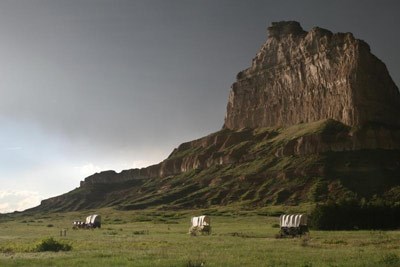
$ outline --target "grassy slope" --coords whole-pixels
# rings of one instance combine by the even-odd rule
[[[0,266],[189,266],[189,262],[196,266],[203,262],[208,266],[398,266],[400,262],[399,246],[400,242],[400,231],[382,231],[311,231],[310,238],[278,239],[273,238],[278,231],[274,226],[278,221],[277,217],[264,216],[279,211],[287,211],[285,207],[279,208],[275,207],[279,210],[238,211],[237,209],[188,210],[176,212],[165,212],[154,210],[140,211],[118,211],[108,208],[95,211],[103,216],[103,224],[101,229],[92,230],[75,230],[68,229],[66,238],[58,236],[61,228],[70,228],[72,220],[82,219],[93,211],[87,211],[67,213],[50,213],[29,215],[0,216]],[[201,213],[211,214],[213,231],[211,236],[192,237],[187,234],[190,217]],[[42,239],[51,236],[62,242],[70,243],[73,248],[71,252],[31,252],[32,248]]]
[[[189,158],[204,158],[214,162],[209,166],[162,178],[151,178],[113,184],[96,184],[77,189],[64,195],[62,201],[41,209],[65,211],[99,207],[115,206],[121,209],[140,209],[157,206],[172,209],[202,208],[217,205],[240,205],[246,207],[260,207],[266,205],[278,205],[283,203],[291,205],[310,202],[324,201],[330,198],[335,200],[348,197],[370,198],[376,195],[382,196],[393,187],[399,186],[400,168],[399,163],[400,151],[376,150],[309,153],[304,155],[294,155],[290,150],[300,137],[311,137],[322,142],[341,141],[337,138],[352,130],[338,122],[330,119],[311,123],[301,124],[286,128],[245,129],[235,132],[225,129],[198,140],[183,144],[166,159],[166,163],[181,162]],[[218,158],[229,158],[230,163],[218,164]]]

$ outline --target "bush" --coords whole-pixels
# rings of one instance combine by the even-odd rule
[[[400,206],[392,206],[380,203],[373,203],[363,204],[352,202],[343,202],[339,204],[333,203],[318,205],[312,212],[310,216],[310,224],[312,228],[323,230],[341,230],[364,229],[395,229],[399,227],[400,215]]]
[[[327,182],[322,180],[318,180],[310,189],[308,193],[308,197],[310,201],[317,202],[322,201],[326,199],[328,192],[328,186]]]
[[[57,241],[51,237],[43,240],[36,246],[35,251],[38,252],[52,251],[56,252],[61,251],[70,251],[72,248],[72,246],[68,244],[64,244]]]

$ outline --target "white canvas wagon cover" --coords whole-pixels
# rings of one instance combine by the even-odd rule
[[[89,224],[101,223],[101,216],[96,214],[92,215],[91,215],[86,218],[86,222],[84,223]]]
[[[307,224],[307,215],[303,214],[290,214],[288,215],[281,215],[280,218],[280,227],[286,227],[290,228],[295,227],[306,226]]]
[[[201,227],[206,226],[210,226],[210,221],[211,223],[210,217],[206,215],[201,215],[203,216],[193,217],[192,216],[191,221],[192,227],[197,227],[195,226]]]

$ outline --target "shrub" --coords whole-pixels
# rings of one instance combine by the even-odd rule
[[[334,203],[319,205],[312,211],[310,218],[310,224],[314,229],[327,230],[341,230],[364,229],[395,229],[399,227],[400,215],[400,206],[391,206],[386,204],[369,202],[368,204],[363,204],[352,202],[343,202],[338,204]]]
[[[70,251],[72,248],[72,246],[68,244],[61,243],[55,240],[51,237],[43,240],[38,244],[34,250],[37,252],[54,251],[54,252],[63,251]]]
[[[309,200],[316,202],[325,200],[328,193],[328,186],[327,182],[322,180],[318,180],[310,189],[308,193],[308,196]]]

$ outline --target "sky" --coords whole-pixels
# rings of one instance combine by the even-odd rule
[[[18,211],[39,205],[41,200],[68,192],[79,186],[79,182],[95,172],[145,167],[163,161],[180,143],[196,139],[222,129],[230,87],[238,72],[250,66],[251,61],[267,38],[267,28],[273,21],[298,20],[306,31],[317,25],[335,32],[349,32],[370,44],[372,52],[385,63],[396,84],[400,85],[400,15],[400,0],[341,0],[337,1],[303,0],[258,1],[254,0],[70,0],[0,0],[0,213]]]

